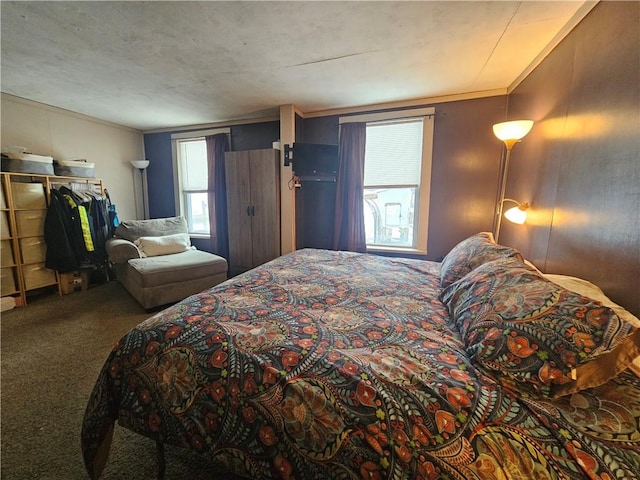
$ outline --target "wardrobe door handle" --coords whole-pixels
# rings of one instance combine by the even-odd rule
[[[255,206],[251,206],[251,216],[255,216]]]
[[[246,208],[247,214],[249,216],[251,216],[251,207],[249,206],[247,206],[247,210]]]

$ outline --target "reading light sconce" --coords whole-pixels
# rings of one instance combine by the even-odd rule
[[[149,166],[150,163],[149,160],[132,160],[130,162],[132,166],[140,171],[142,187],[143,214],[143,218],[146,219],[148,215],[146,201],[146,177],[144,174],[145,169]]]
[[[506,149],[506,155],[502,171],[502,174],[498,207],[497,220],[494,235],[495,241],[498,243],[503,213],[507,219],[515,223],[522,224],[526,221],[527,210],[530,206],[526,203],[522,203],[511,199],[505,199],[506,182],[509,166],[511,151],[516,143],[526,136],[532,128],[534,122],[531,120],[519,120],[504,122],[493,125],[493,131],[496,137],[505,143]],[[512,202],[518,205],[504,212],[504,202]]]
[[[513,223],[520,224],[524,224],[526,221],[529,204],[525,202],[521,203],[515,200],[511,199],[503,199],[502,202],[511,202],[518,205],[509,209],[504,212],[504,217]]]

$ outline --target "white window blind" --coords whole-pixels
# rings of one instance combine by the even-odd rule
[[[405,119],[401,121],[390,121],[371,123],[367,124],[367,134],[365,152],[365,159],[364,186],[399,186],[420,185],[420,180],[422,157],[423,131],[423,118]]]
[[[182,184],[183,190],[207,190],[208,173],[207,170],[207,159],[206,142],[203,140],[192,140],[188,141],[180,141],[180,158],[182,170]]]
[[[174,183],[176,195],[176,214],[186,217],[189,233],[193,236],[207,237],[210,233],[209,218],[208,171],[206,137],[219,134],[226,134],[230,144],[230,128],[182,132],[171,134],[173,159]]]

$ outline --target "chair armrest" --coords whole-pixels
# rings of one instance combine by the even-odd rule
[[[116,264],[125,263],[130,259],[142,258],[142,254],[136,245],[128,240],[116,238],[111,238],[106,241],[105,247],[110,262]]]

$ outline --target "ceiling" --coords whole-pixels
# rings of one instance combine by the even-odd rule
[[[306,113],[358,106],[462,94],[476,95],[503,93],[549,51],[591,9],[596,2],[568,1],[517,1],[292,2],[190,2],[56,2],[1,2],[1,92],[142,130],[167,128],[277,115],[279,105],[293,104]]]

